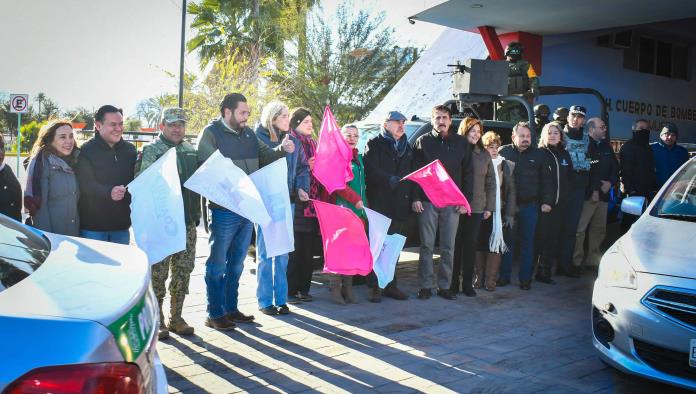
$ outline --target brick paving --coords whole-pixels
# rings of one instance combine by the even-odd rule
[[[208,251],[206,234],[199,229],[198,256],[184,310],[186,320],[196,328],[196,335],[186,338],[174,335],[157,345],[173,393],[291,392],[472,393],[656,393],[675,392],[674,388],[620,373],[604,365],[596,356],[592,345],[589,319],[592,280],[589,276],[578,279],[560,278],[555,286],[534,283],[531,291],[525,292],[514,286],[501,287],[494,294],[479,290],[477,298],[460,297],[455,301],[448,301],[435,296],[427,301],[414,297],[418,287],[416,281],[417,254],[404,251],[398,272],[400,287],[412,296],[406,302],[386,298],[379,304],[368,303],[366,286],[355,287],[360,304],[343,306],[330,303],[325,275],[315,273],[311,292],[316,301],[291,307],[292,313],[286,316],[266,316],[257,311],[253,260],[247,259],[240,287],[240,310],[256,315],[256,324],[239,326],[235,331],[219,332],[205,327],[206,306],[204,274]]]

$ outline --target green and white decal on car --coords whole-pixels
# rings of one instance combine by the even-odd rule
[[[109,329],[114,336],[116,343],[126,362],[134,362],[147,347],[154,326],[155,310],[150,292],[147,292],[138,303],[125,314],[108,326]]]

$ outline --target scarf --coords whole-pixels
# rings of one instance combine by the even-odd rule
[[[43,174],[44,166],[44,151],[40,149],[30,162],[29,166],[27,169],[27,178],[26,189],[24,195],[24,205],[31,217],[35,216],[37,211],[41,208],[42,202],[42,195],[41,178]]]
[[[492,160],[494,166],[494,170],[496,186],[495,209],[493,213],[493,222],[491,235],[489,241],[489,250],[493,253],[505,253],[508,249],[503,238],[501,207],[501,184],[500,177],[498,173],[498,168],[505,159],[501,156],[499,156]]]
[[[298,139],[301,143],[305,159],[308,160],[315,156],[317,147],[317,142],[313,139],[311,135],[303,135],[291,129],[290,134]],[[313,200],[328,201],[328,195],[312,174],[310,177],[310,189],[308,192],[309,198]],[[305,217],[317,217],[313,204],[308,203],[303,212]]]
[[[397,153],[397,157],[401,158],[405,154],[408,143],[405,133],[397,142],[394,138],[386,129],[382,129],[382,136],[393,144],[394,148]]]

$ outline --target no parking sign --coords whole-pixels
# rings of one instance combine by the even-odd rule
[[[29,94],[10,94],[10,113],[19,113],[23,114],[28,112],[29,102]]]
[[[10,113],[18,113],[17,132],[17,155],[16,174],[19,175],[20,155],[21,139],[21,135],[20,131],[21,127],[21,114],[28,113],[29,101],[29,94],[10,94]]]

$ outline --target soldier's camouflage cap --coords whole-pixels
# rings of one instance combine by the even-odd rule
[[[188,118],[185,111],[181,108],[175,107],[168,107],[163,109],[161,119],[162,123],[173,123],[178,121],[187,122]]]

